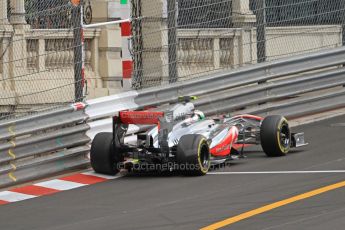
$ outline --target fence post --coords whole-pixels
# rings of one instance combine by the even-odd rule
[[[72,18],[73,34],[74,60],[74,64],[75,96],[75,102],[79,102],[83,100],[83,87],[84,83],[83,62],[83,53],[82,49],[83,49],[82,45],[83,41],[82,18],[82,8],[83,0],[80,0],[79,4],[72,7]]]
[[[7,24],[9,23],[8,16],[8,11],[7,0],[2,0],[0,3],[0,16],[2,20],[2,24],[1,22],[2,25]]]
[[[143,53],[142,55],[143,42],[142,29],[143,31],[142,24],[142,4],[141,0],[132,0],[131,3],[131,17],[132,19],[131,26],[132,42],[131,40],[132,47],[133,53],[132,51],[133,66],[132,87],[136,89],[140,88],[142,87],[143,75]]]
[[[266,0],[257,0],[256,11],[257,9],[257,58],[259,63],[267,61],[266,60]]]
[[[177,15],[176,13],[177,9],[176,4],[176,0],[167,0],[167,15],[168,37],[168,48],[169,70],[169,83],[171,83],[176,82],[178,78],[177,63]]]
[[[341,20],[342,36],[342,46],[345,46],[345,1],[341,1],[341,7],[340,5],[341,9],[340,13],[342,16],[341,15]]]
[[[341,39],[342,46],[345,46],[345,1],[341,1],[340,6],[341,10],[340,11],[341,16],[342,14],[341,19],[341,37],[342,41]],[[345,67],[345,64],[343,64],[342,67]],[[342,86],[345,87],[345,85]]]

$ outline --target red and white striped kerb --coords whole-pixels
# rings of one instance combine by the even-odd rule
[[[49,195],[68,190],[75,189],[81,187],[98,183],[113,179],[119,178],[121,176],[108,176],[95,173],[92,170],[87,172],[74,174],[74,175],[65,176],[57,179],[54,179],[20,187],[15,188],[5,191],[0,191],[0,205],[21,201],[38,197]]]

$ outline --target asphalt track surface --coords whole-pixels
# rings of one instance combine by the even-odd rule
[[[132,229],[155,229],[159,230],[172,229],[198,229],[239,214],[300,194],[345,180],[345,173],[321,173],[291,174],[280,174],[217,175],[209,175],[202,177],[184,177],[176,175],[132,175],[98,184],[21,202],[0,206],[0,229],[9,230],[30,229],[45,230]],[[294,131],[304,131],[310,145],[281,158],[268,158],[258,149],[254,149],[247,153],[248,158],[234,162],[228,167],[213,171],[215,172],[298,171],[334,170],[345,170],[345,116],[335,118],[295,128]],[[345,229],[345,186],[338,189],[290,204],[252,217],[224,227],[224,229],[314,229]]]

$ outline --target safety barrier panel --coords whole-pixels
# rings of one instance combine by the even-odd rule
[[[107,97],[91,100],[84,104],[80,103],[53,111],[33,116],[0,123],[0,184],[0,188],[81,167],[87,167],[89,163],[88,154],[90,141],[98,132],[111,132],[111,116],[116,115],[119,111],[129,109],[141,109],[147,106],[165,106],[170,103],[176,103],[179,96],[190,95],[200,96],[194,103],[196,107],[209,115],[223,114],[229,112],[234,114],[249,113],[260,115],[275,114],[281,114],[290,118],[321,112],[345,106],[345,67],[345,47],[334,49],[245,67],[241,69],[209,75],[192,81],[180,82],[166,86],[138,91],[131,91]],[[134,133],[148,128],[148,126],[138,126],[132,125],[129,133]]]
[[[0,188],[1,188],[35,179],[44,177],[76,168],[87,166],[89,161],[87,157],[89,150],[88,144],[90,139],[85,132],[89,129],[89,125],[85,123],[88,117],[84,112],[85,104],[78,103],[60,109],[29,117],[18,119],[10,120],[0,124]]]

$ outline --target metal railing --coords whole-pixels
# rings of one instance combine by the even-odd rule
[[[87,157],[89,150],[88,144],[90,140],[86,133],[90,126],[85,123],[87,116],[83,111],[85,105],[81,104],[76,104],[57,110],[25,118],[8,121],[0,124],[0,188],[51,175],[78,167],[83,167],[87,166],[89,161]]]

